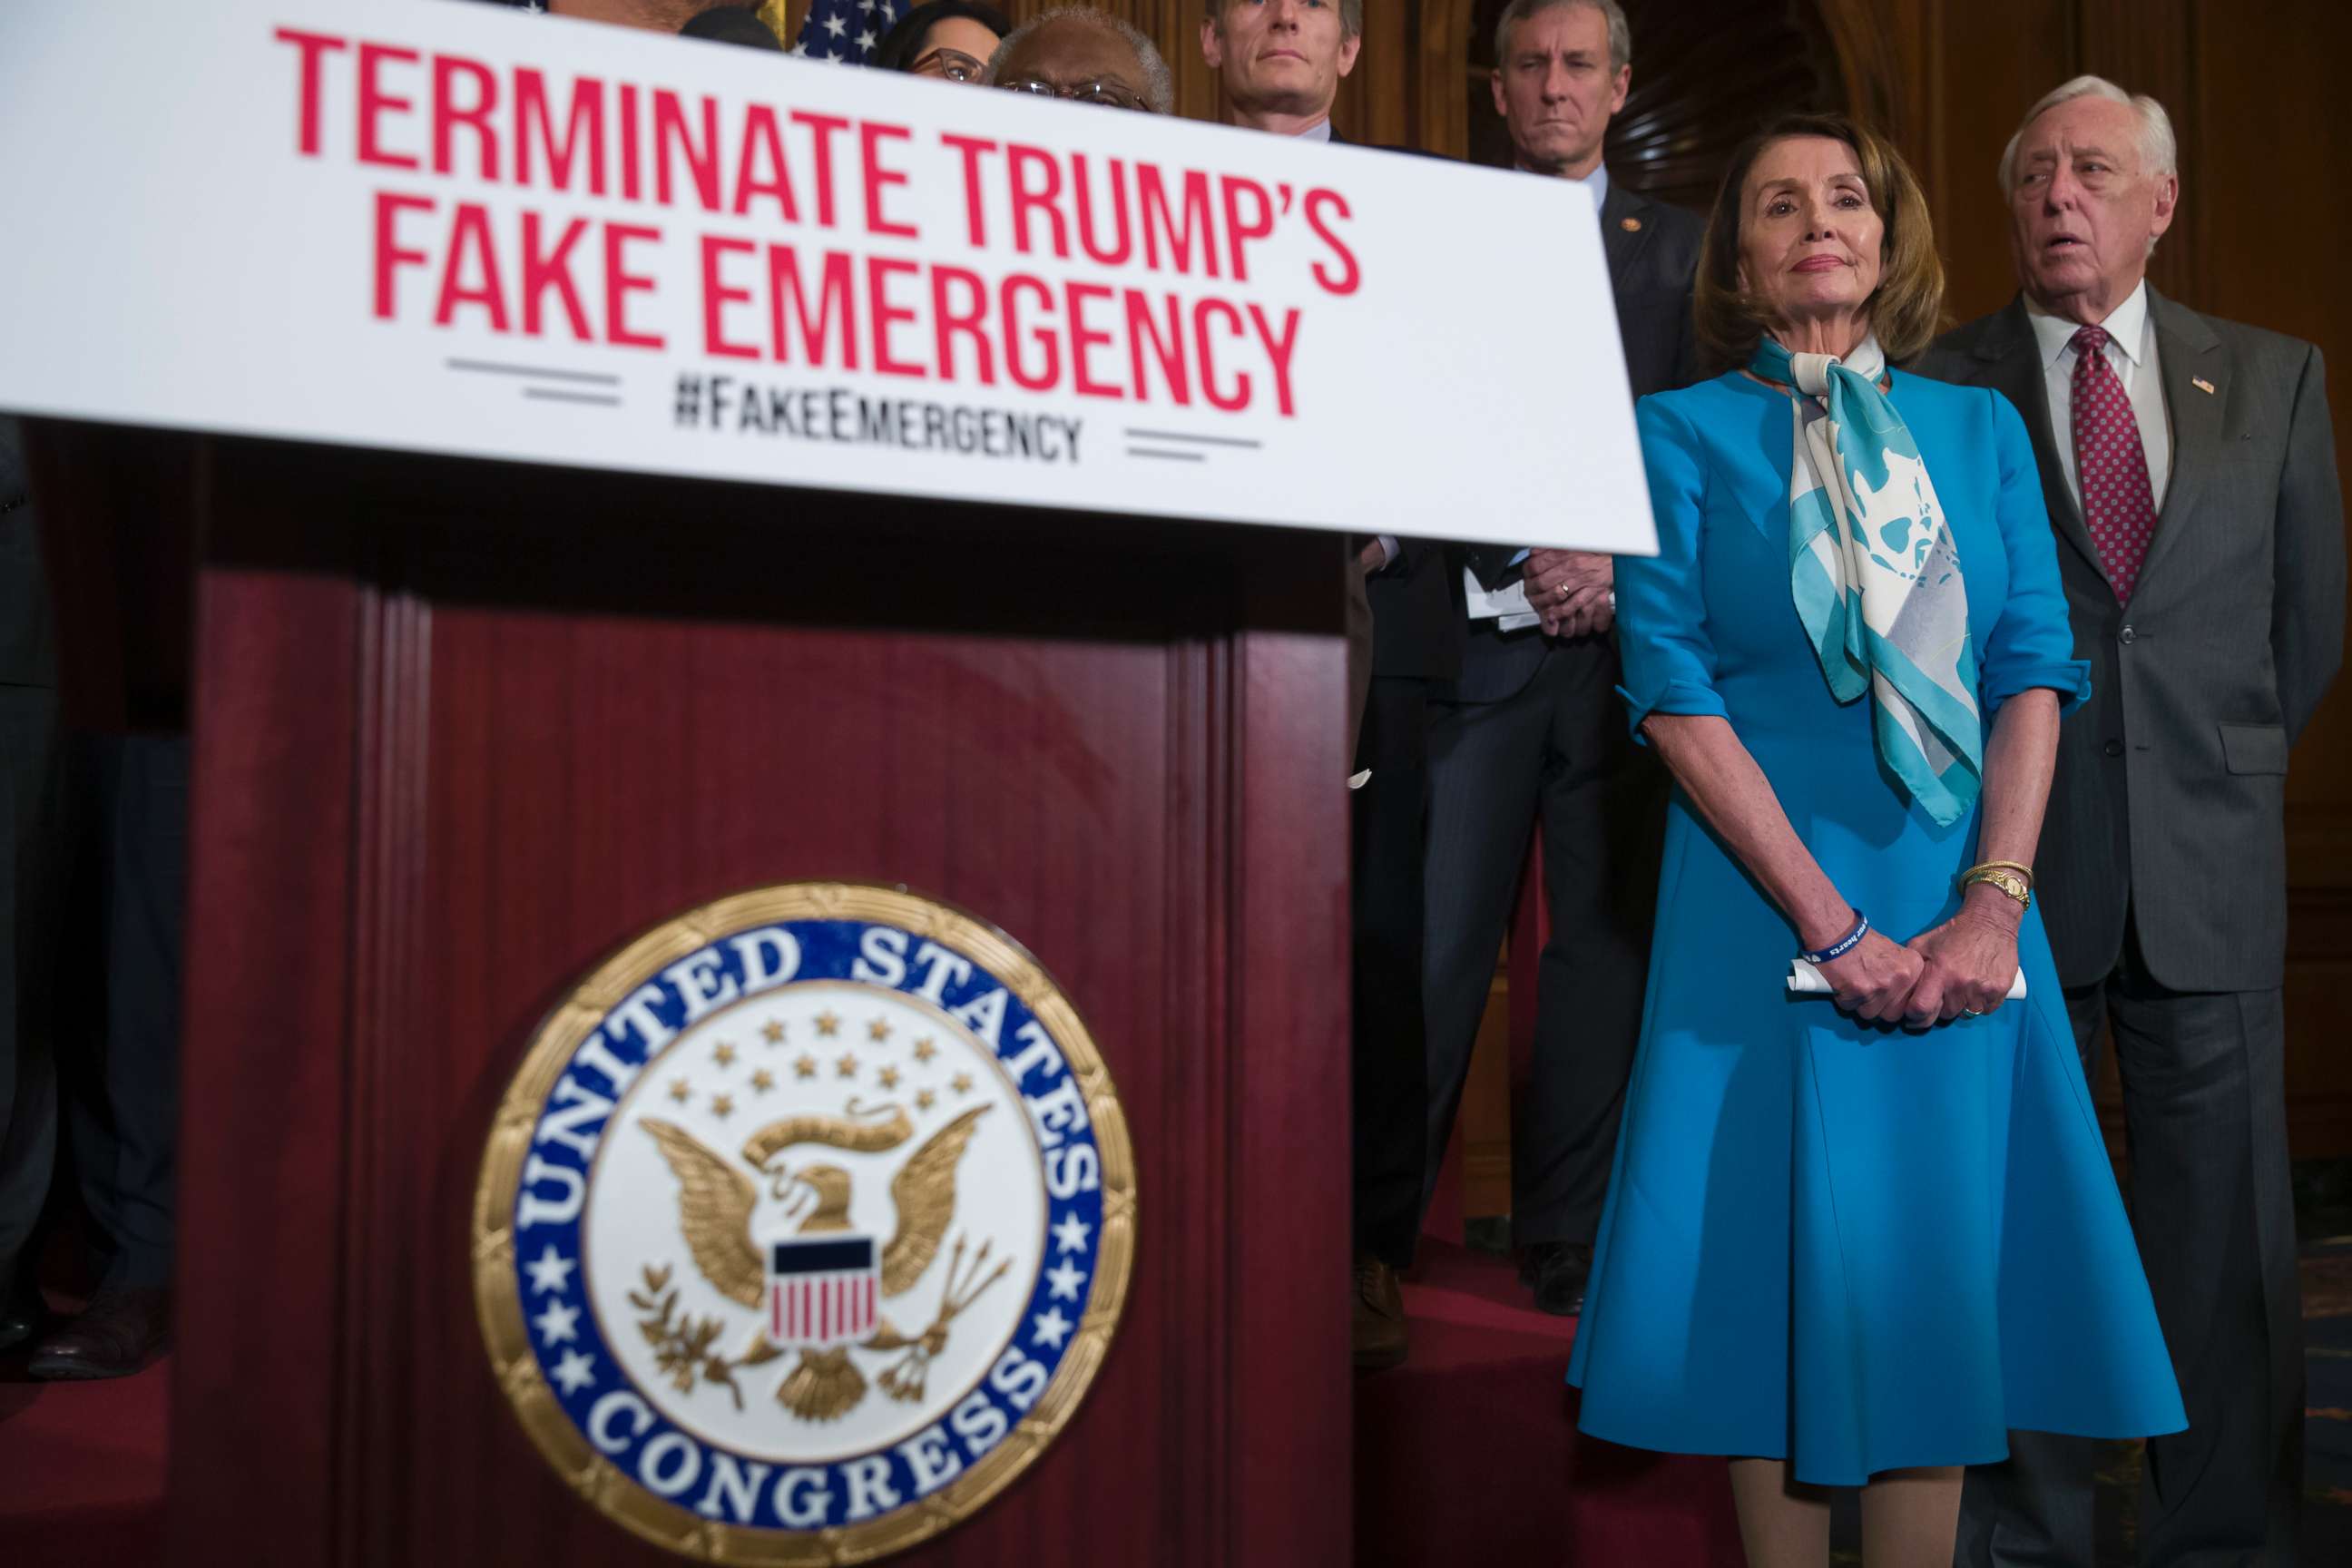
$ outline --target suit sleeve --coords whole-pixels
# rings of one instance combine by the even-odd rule
[[[2062,711],[2070,710],[2090,696],[2089,663],[2073,657],[2074,642],[2036,456],[2021,417],[2008,397],[1987,388],[1982,394],[1990,403],[1999,485],[1996,502],[2000,532],[2007,555],[2009,592],[1980,657],[1979,686],[1985,719],[1989,721],[2003,702],[2027,689],[2048,689],[2059,694]]]
[[[1353,537],[1360,546],[1385,538],[1394,544],[1396,552],[1370,574],[1377,578],[1384,575],[1402,577],[1412,575],[1427,552],[1434,547],[1429,542],[1413,537],[1399,535],[1365,535]]]
[[[1522,577],[1522,563],[1516,559],[1526,552],[1521,547],[1496,543],[1465,543],[1457,546],[1457,558],[1488,592],[1499,592]]]
[[[1615,563],[1616,618],[1625,685],[1621,688],[1637,739],[1643,721],[1652,714],[1727,717],[1727,710],[1716,688],[1717,658],[1707,628],[1703,574],[1706,468],[1696,432],[1655,396],[1637,405],[1637,421],[1658,538],[1658,554],[1649,557],[1620,556]]]
[[[2300,736],[2339,668],[2343,643],[2347,576],[2342,498],[2320,351],[2310,347],[2295,395],[2275,517],[2274,552],[2275,582],[2271,635],[2282,715],[2290,743]]]

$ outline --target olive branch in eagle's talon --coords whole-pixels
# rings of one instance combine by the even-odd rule
[[[948,1325],[1010,1269],[1010,1258],[1000,1260],[993,1271],[980,1279],[992,1251],[992,1241],[984,1241],[967,1269],[963,1268],[966,1241],[960,1236],[953,1245],[940,1310],[932,1324],[911,1341],[887,1328],[867,1341],[864,1348],[883,1351],[904,1348],[908,1352],[880,1373],[877,1381],[890,1397],[906,1403],[919,1399],[923,1394],[928,1365],[946,1346]]]
[[[672,1320],[675,1299],[663,1300],[670,1270],[646,1270],[650,1294],[637,1300],[645,1332],[662,1352],[662,1367],[680,1392],[692,1392],[698,1376],[736,1391],[732,1373],[799,1351],[799,1361],[774,1391],[777,1401],[800,1420],[829,1422],[856,1406],[868,1386],[850,1351],[927,1347],[899,1368],[920,1388],[920,1363],[945,1345],[945,1325],[978,1291],[950,1289],[948,1308],[919,1341],[907,1341],[887,1326],[856,1345],[774,1345],[761,1335],[731,1363],[711,1352],[717,1331],[711,1321]],[[751,1227],[761,1192],[751,1176],[677,1125],[647,1117],[639,1123],[656,1142],[678,1184],[679,1229],[698,1270],[714,1290],[740,1306],[758,1312],[772,1286]],[[853,1101],[850,1119],[795,1116],[759,1130],[742,1156],[770,1179],[775,1196],[800,1186],[814,1195],[814,1208],[799,1218],[795,1236],[824,1236],[851,1230],[852,1173],[822,1161],[789,1170],[778,1157],[791,1146],[810,1142],[862,1153],[887,1152],[912,1137],[912,1124],[896,1105],[870,1108],[887,1121],[855,1121],[870,1113]],[[889,1180],[898,1228],[879,1258],[878,1293],[887,1300],[904,1296],[927,1276],[953,1219],[958,1166],[990,1104],[969,1108],[929,1136]]]
[[[677,1290],[669,1285],[670,1268],[667,1266],[657,1269],[648,1265],[642,1269],[646,1291],[630,1291],[629,1300],[643,1314],[637,1326],[655,1348],[656,1367],[680,1394],[692,1394],[698,1381],[727,1387],[739,1412],[743,1406],[742,1394],[733,1377],[738,1368],[761,1364],[782,1352],[762,1342],[732,1362],[711,1349],[724,1327],[717,1318],[696,1319],[677,1311]]]

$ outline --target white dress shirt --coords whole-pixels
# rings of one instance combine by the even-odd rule
[[[2124,388],[2134,413],[2148,468],[2154,506],[2161,510],[2168,485],[2171,454],[2168,416],[2164,395],[2154,322],[2148,310],[2146,279],[2099,324],[2110,336],[2103,352]],[[2082,500],[2072,421],[2072,395],[2078,355],[2071,342],[2080,324],[2042,310],[2028,299],[2027,310],[2044,365],[2053,436],[2069,489],[2079,510]]]
[[[1609,178],[1605,163],[1596,165],[1591,174],[1578,183],[1584,186],[1590,195],[1597,218],[1609,189]]]

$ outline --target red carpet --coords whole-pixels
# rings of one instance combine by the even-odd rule
[[[1501,1568],[1549,1564],[1705,1568],[1740,1561],[1721,1460],[1652,1457],[1580,1436],[1573,1429],[1573,1392],[1561,1385],[1574,1324],[1534,1311],[1507,1263],[1427,1238],[1418,1280],[1404,1288],[1413,1339],[1406,1366],[1357,1382],[1357,1562],[1368,1568],[1477,1563]],[[119,1383],[44,1384],[21,1381],[21,1357],[0,1359],[0,1562],[52,1568],[129,1568],[158,1562],[170,1375],[168,1361]]]
[[[104,1382],[45,1384],[23,1380],[21,1355],[0,1358],[0,1562],[45,1568],[133,1568],[160,1562],[170,1376],[168,1360],[129,1378]]]
[[[1645,1454],[1584,1437],[1574,1429],[1575,1392],[1563,1384],[1575,1324],[1536,1311],[1508,1263],[1424,1236],[1415,1279],[1403,1287],[1412,1342],[1404,1366],[1356,1381],[1356,1560],[1360,1568],[1470,1563],[1503,1568],[1575,1564],[1601,1568],[1706,1568],[1742,1561],[1723,1460]]]

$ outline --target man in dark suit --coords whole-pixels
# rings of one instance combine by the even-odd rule
[[[193,623],[196,442],[173,433],[142,434],[139,461],[102,460],[89,431],[54,424],[39,429],[29,464],[43,523],[44,561],[62,644],[58,672],[70,833],[66,836],[59,994],[58,1080],[69,1179],[80,1189],[88,1268],[97,1286],[81,1313],[35,1342],[26,1366],[34,1377],[80,1379],[129,1375],[151,1362],[168,1340],[173,1248],[182,935],[184,925],[189,666]]]
[[[16,418],[0,415],[0,1351],[31,1338],[44,1320],[30,1244],[49,1185],[56,1148],[57,1100],[50,1012],[58,865],[60,766],[56,668],[39,538]]]
[[[1461,675],[1433,719],[1425,983],[1432,1104],[1424,1153],[1424,1194],[1434,1189],[1532,826],[1540,819],[1551,930],[1542,958],[1533,1074],[1513,1140],[1513,1233],[1538,1306],[1563,1315],[1580,1310],[1642,1008],[1665,790],[1661,770],[1631,744],[1619,699],[1610,557],[1589,552],[1482,546],[1466,550],[1469,631]],[[1499,21],[1494,92],[1523,170],[1582,182],[1595,197],[1633,392],[1638,396],[1686,383],[1695,359],[1690,296],[1704,226],[1697,218],[1614,185],[1602,162],[1603,138],[1630,86],[1630,33],[1616,0],[1515,0]]]
[[[2288,753],[2337,671],[2347,589],[2342,506],[2319,353],[2308,343],[2193,312],[2147,288],[2145,260],[2170,222],[2179,193],[2172,132],[2161,106],[2096,78],[2078,78],[2037,103],[2001,161],[2023,293],[2006,309],[1948,333],[1920,363],[1923,374],[1999,389],[2017,405],[2033,437],[2080,656],[2092,661],[2093,697],[2065,722],[2036,869],[2052,943],[2086,1073],[2111,1028],[2126,1095],[2134,1225],[2190,1426],[2149,1442],[2140,1503],[2140,1559],[2152,1565],[2292,1562],[2300,1495],[2304,1372],[2284,1109],[2282,988],[2286,904],[2283,801]],[[1971,1564],[2091,1563],[2093,1456],[2079,1440],[2017,1433],[2010,1463],[1972,1471],[1967,1488],[1958,1560]]]
[[[1369,611],[1369,647],[1354,764],[1360,782],[1351,794],[1352,1079],[1355,1264],[1351,1284],[1352,1346],[1357,1365],[1368,1369],[1393,1364],[1405,1354],[1405,1325],[1396,1274],[1411,1263],[1420,1215],[1423,1132],[1427,1105],[1421,975],[1423,908],[1423,848],[1428,795],[1426,748],[1431,698],[1459,668],[1464,635],[1460,589],[1446,550],[1429,542],[1385,537],[1356,542],[1348,574]],[[1361,0],[1209,0],[1201,32],[1203,58],[1219,74],[1238,126],[1303,140],[1338,142],[1329,118],[1340,80],[1352,69],[1360,46]]]

